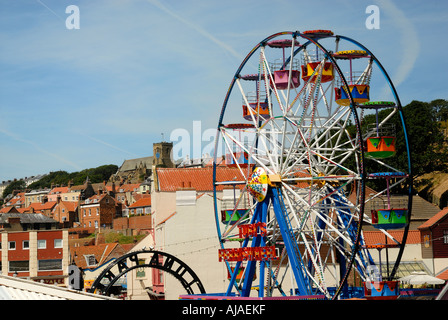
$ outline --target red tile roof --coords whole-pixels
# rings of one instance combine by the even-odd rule
[[[165,192],[172,192],[182,188],[193,188],[197,191],[213,191],[213,167],[206,167],[204,168],[157,168],[157,175],[159,190]],[[217,181],[230,181],[234,180],[239,181],[243,181],[244,179],[240,172],[237,168],[223,167],[217,167]],[[222,190],[225,186],[218,186],[217,190]],[[243,186],[239,185],[240,189]]]
[[[113,197],[112,197],[106,193],[101,193],[103,194],[97,194],[92,196],[86,200],[82,201],[80,205],[82,206],[85,205],[89,205],[91,204],[100,202],[103,198],[107,196],[108,197],[113,201],[116,202],[116,199]],[[88,200],[90,201],[87,201]]]
[[[145,197],[147,198],[142,198],[138,200],[131,205],[130,204],[129,208],[146,207],[150,207],[151,205],[151,198],[149,197]]]
[[[33,210],[34,213],[41,213],[43,209],[44,210],[51,210],[56,206],[57,202],[55,201],[49,201],[44,203],[38,202],[30,203],[29,207],[26,208],[25,212],[27,212],[31,210]]]
[[[70,247],[70,253],[74,261],[77,266],[83,269],[88,268],[99,266],[110,259],[111,253],[120,245],[117,243],[107,243],[105,244],[101,244],[95,245],[74,247]],[[85,256],[89,255],[94,255],[96,259],[97,263],[95,266],[88,266]]]
[[[76,211],[76,209],[78,205],[78,203],[77,202],[67,201],[61,201],[60,204],[63,204],[67,210],[71,211],[73,211],[71,212]]]
[[[10,207],[4,207],[0,209],[0,213],[19,213],[19,212],[18,208],[17,208],[13,206],[8,206]]]
[[[438,278],[444,280],[448,280],[448,269],[443,271],[437,275],[435,276]]]
[[[448,207],[442,210],[429,219],[424,223],[417,228],[420,229],[425,229],[430,228],[440,220],[445,217],[448,213]]]
[[[21,205],[22,203],[22,206],[25,202],[25,193],[23,192],[24,193],[19,193],[11,199],[8,201],[8,205],[12,206],[18,204],[19,200]]]
[[[385,239],[386,237],[384,233],[380,231],[364,231],[363,233],[364,235],[365,245],[372,245],[385,244]],[[417,244],[421,243],[420,231],[416,230],[409,230],[408,235],[406,240],[406,244]],[[403,238],[404,230],[389,230],[388,233],[398,241],[401,242]],[[388,238],[387,243],[389,244],[393,244],[392,240]]]
[[[56,187],[52,189],[49,193],[50,194],[67,193],[69,192],[69,187]]]

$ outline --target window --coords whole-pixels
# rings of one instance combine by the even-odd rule
[[[54,239],[54,248],[62,248],[63,246],[63,240],[61,239]]]
[[[38,240],[37,243],[37,248],[40,249],[46,249],[46,240]]]
[[[84,255],[84,256],[86,260],[87,266],[93,266],[97,265],[98,262],[97,261],[94,255]]]
[[[60,259],[53,259],[51,260],[39,260],[38,263],[38,269],[39,271],[58,270],[62,270],[62,260]]]
[[[29,270],[29,261],[9,261],[9,272],[28,272]]]
[[[11,250],[15,250],[16,248],[16,242],[14,241],[9,241],[8,244],[8,249]]]
[[[29,241],[27,240],[23,240],[22,244],[22,248],[25,250],[29,249]]]
[[[96,220],[94,221],[95,227],[96,228],[98,228],[98,221]]]
[[[96,215],[99,215],[99,208],[96,208]]]
[[[443,233],[443,242],[444,244],[448,244],[448,230],[444,230]]]

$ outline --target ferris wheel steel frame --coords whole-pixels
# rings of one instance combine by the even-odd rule
[[[344,74],[332,52],[328,50],[318,41],[323,38],[334,38],[338,44],[341,39],[345,40],[364,50],[369,54],[370,58],[382,72],[390,87],[396,103],[396,109],[391,113],[399,112],[401,122],[404,133],[408,159],[408,169],[406,178],[409,182],[408,210],[410,218],[412,199],[412,179],[410,151],[404,118],[400,101],[394,86],[388,74],[376,57],[365,46],[350,38],[338,35],[332,35],[315,36],[297,32],[282,32],[276,33],[259,42],[245,57],[235,73],[227,91],[220,114],[215,142],[215,153],[213,167],[213,177],[215,220],[221,249],[225,249],[220,224],[217,195],[217,189],[219,185],[245,184],[241,192],[247,192],[248,180],[235,182],[217,181],[218,144],[223,126],[223,120],[231,93],[237,84],[250,112],[251,119],[255,121],[255,114],[249,107],[249,103],[239,82],[241,78],[241,72],[255,52],[260,49],[260,62],[264,53],[264,49],[270,40],[287,35],[292,37],[290,56],[283,63],[283,71],[289,65],[286,103],[289,104],[289,98],[292,69],[292,59],[304,49],[313,44],[322,52],[325,61],[330,61],[346,90],[349,102],[347,111],[341,115],[338,121],[347,115],[344,126],[346,126],[348,119],[353,120],[356,128],[356,143],[353,147],[352,154],[347,153],[347,158],[352,155],[355,159],[358,172],[353,172],[352,177],[341,177],[342,181],[348,179],[346,183],[331,187],[332,192],[319,200],[326,206],[330,206],[336,202],[340,204],[336,210],[342,225],[346,226],[345,235],[335,229],[330,231],[337,234],[341,238],[348,237],[347,241],[352,247],[349,256],[339,253],[341,279],[337,288],[333,295],[320,288],[320,284],[313,280],[298,249],[297,237],[290,231],[292,230],[282,194],[282,189],[289,188],[284,182],[282,187],[278,184],[270,185],[263,201],[258,203],[254,201],[250,209],[246,213],[247,217],[252,212],[251,223],[267,223],[266,219],[270,204],[275,214],[276,226],[280,229],[281,237],[284,242],[288,260],[297,285],[297,294],[301,296],[312,296],[321,290],[327,298],[336,299],[346,287],[347,278],[355,264],[361,273],[360,264],[368,264],[372,261],[368,252],[365,256],[360,255],[360,244],[362,240],[362,229],[365,218],[364,207],[366,199],[365,191],[367,176],[364,164],[365,160],[360,120],[358,116],[357,105],[350,91],[349,86]],[[246,265],[244,282],[238,286],[235,280],[243,261],[237,261],[233,269],[228,261],[225,261],[227,269],[231,275],[230,282],[225,295],[230,295],[234,287],[243,296],[249,296],[255,273],[255,265],[259,263],[259,296],[263,296],[263,291],[265,276],[269,278],[273,275],[265,273],[265,266],[270,262],[266,261],[249,260]],[[358,223],[353,223],[353,216],[350,212],[349,203],[339,191],[349,183],[350,179],[356,180],[357,196],[357,208],[359,215]],[[390,279],[394,277],[402,256],[409,228],[409,223],[405,228],[400,248]],[[252,247],[266,246],[266,237],[258,235],[252,238]],[[318,226],[330,228],[332,223],[316,212],[316,219]],[[314,258],[309,253],[308,258],[308,265],[326,263],[319,261],[320,257]],[[268,89],[268,73],[272,78],[272,74],[269,70],[263,74],[259,71],[259,80],[265,75],[265,84]],[[259,158],[253,157],[248,160],[254,160],[253,166],[265,166]],[[330,177],[321,177],[317,182],[330,184]],[[295,49],[295,42],[297,38],[306,39],[305,43],[301,44]],[[289,160],[295,142],[295,138],[285,157]],[[250,238],[246,237],[240,244],[244,248],[248,246]],[[286,148],[284,146],[286,135],[284,131],[281,150],[283,156]],[[315,240],[322,241],[324,231],[319,231]],[[324,161],[332,162],[324,156],[313,152]],[[278,98],[278,93],[275,86],[269,90],[275,91],[274,95]],[[257,130],[255,134],[256,146],[259,138]],[[284,120],[289,121],[293,124],[284,113]],[[307,248],[308,252],[313,252],[313,248]],[[334,89],[334,82],[328,88]],[[326,99],[324,92],[320,99]],[[280,162],[280,167],[284,159],[282,155]],[[319,290],[313,289],[313,285],[317,286]],[[283,129],[287,131],[285,122]],[[225,232],[230,232],[235,226]],[[329,99],[333,98],[332,91]],[[331,165],[338,166],[338,162]],[[319,81],[323,70],[318,77]],[[341,246],[347,245],[340,242]],[[278,278],[273,280],[278,283]],[[270,157],[269,163],[273,163]],[[267,99],[272,95],[268,94]],[[344,167],[347,172],[350,170]],[[321,86],[318,90],[323,90]],[[296,98],[300,97],[300,92]],[[270,109],[272,104],[268,104]],[[260,123],[260,118],[256,119]],[[313,272],[318,272],[316,268]],[[285,295],[279,287],[281,293]]]

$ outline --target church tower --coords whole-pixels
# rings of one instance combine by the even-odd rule
[[[160,142],[158,143],[154,143],[153,146],[153,165],[155,166],[167,168],[174,168],[175,164],[173,163],[171,153],[172,155],[173,143],[171,142]]]

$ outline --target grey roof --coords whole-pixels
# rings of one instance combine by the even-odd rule
[[[121,166],[118,171],[120,172],[129,171],[135,170],[136,166],[138,167],[141,163],[145,164],[147,169],[151,169],[153,164],[153,156],[149,156],[151,157],[136,158],[136,159],[125,160]]]
[[[39,213],[2,213],[4,214],[0,214],[0,223],[8,223],[8,218],[20,218],[20,222],[23,223],[57,223],[57,221],[48,217],[43,214]]]

